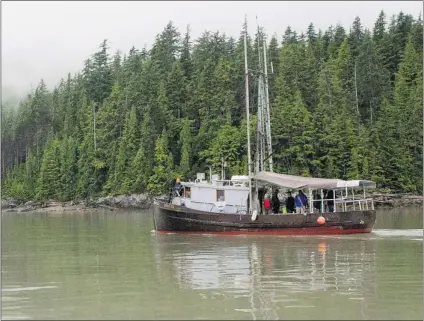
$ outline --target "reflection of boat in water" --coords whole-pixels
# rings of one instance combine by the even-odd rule
[[[189,255],[178,255],[174,257],[173,265],[176,271],[176,275],[180,280],[180,284],[188,284],[191,289],[217,289],[225,286],[240,289],[248,289],[250,280],[251,266],[249,248],[246,244],[242,246],[223,248],[220,252],[219,256],[209,252],[204,252],[200,249]],[[223,268],[226,274],[221,273]],[[230,260],[227,258],[234,258]]]
[[[153,233],[152,238],[156,275],[161,284],[167,284],[180,293],[189,293],[198,310],[189,318],[210,318],[216,314],[218,319],[322,319],[390,319],[391,315],[401,319],[405,316],[417,316],[423,314],[419,304],[423,300],[418,280],[422,275],[422,243],[414,241],[418,232],[405,230],[401,237],[389,238],[376,229],[375,233],[344,236],[272,237],[255,236],[195,235]],[[397,230],[393,230],[395,236],[399,234]]]
[[[220,236],[196,236],[187,243],[187,236],[180,234],[156,234],[156,260],[158,270],[166,269],[168,274],[173,276],[181,288],[187,288],[204,293],[210,292],[225,296],[228,300],[233,299],[241,300],[250,312],[254,312],[257,318],[281,318],[279,309],[301,304],[332,304],[333,295],[346,295],[350,298],[365,298],[366,293],[375,293],[375,266],[376,240],[371,237],[353,238],[325,237],[291,238],[284,237],[272,238],[250,236],[246,237],[229,238]]]
[[[234,234],[246,234],[250,233],[291,235],[296,234],[347,234],[372,232],[376,217],[372,199],[366,199],[365,187],[376,187],[374,182],[363,180],[347,180],[316,178],[273,173],[272,148],[266,53],[266,45],[263,45],[263,54],[258,45],[259,67],[255,72],[258,76],[258,108],[257,112],[255,166],[252,171],[250,134],[249,101],[249,76],[252,72],[247,65],[247,29],[245,29],[244,42],[245,50],[246,116],[248,175],[234,177],[226,181],[223,173],[221,179],[211,173],[207,182],[204,173],[199,173],[195,182],[178,182],[178,186],[168,198],[158,198],[153,201],[155,229],[159,231],[202,232],[212,232]],[[309,199],[304,198],[298,205],[295,214],[285,215],[277,214],[280,208],[274,210],[274,214],[265,215],[262,206],[263,199],[262,190],[275,188],[308,191]],[[363,194],[355,195],[353,191],[356,188],[364,188]],[[332,191],[332,196],[324,197],[323,189]],[[319,198],[312,199],[313,193],[320,193]],[[321,204],[314,214],[314,207],[317,202]],[[352,195],[348,195],[348,189],[352,191]]]

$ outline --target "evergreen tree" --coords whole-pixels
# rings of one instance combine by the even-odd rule
[[[73,199],[75,197],[77,177],[78,170],[77,169],[77,143],[72,137],[68,137],[66,140],[62,141],[60,148],[60,165],[61,163],[60,172],[60,181],[59,193],[58,198],[66,201]]]
[[[402,11],[396,16],[392,17],[389,25],[388,32],[384,45],[383,49],[381,51],[384,56],[384,62],[385,66],[389,71],[391,75],[391,81],[394,86],[395,74],[397,72],[399,64],[402,58],[402,54],[404,50],[412,26],[413,18],[411,15],[405,15]]]
[[[148,184],[148,189],[152,194],[157,195],[165,192],[167,186],[170,182],[173,175],[172,173],[173,163],[172,157],[168,149],[168,139],[166,131],[164,130],[161,136],[157,139],[155,149],[155,165],[153,171],[153,175],[149,177]]]
[[[360,52],[359,48],[362,41],[364,37],[364,30],[361,21],[359,17],[355,17],[352,27],[349,34],[348,39],[352,56],[356,59],[358,56]]]
[[[105,39],[100,46],[100,50],[93,55],[92,59],[87,60],[83,74],[86,88],[88,93],[88,97],[97,104],[101,104],[105,98],[109,96],[112,86],[113,81],[113,77],[112,70],[109,63],[109,55],[107,51],[109,49],[108,45],[108,41]]]
[[[153,151],[155,147],[155,143],[157,135],[153,125],[153,118],[151,114],[150,110],[147,110],[143,116],[141,128],[141,138],[139,148],[133,163],[132,167],[134,171],[134,183],[137,188],[143,189],[147,188],[149,177],[152,175],[154,163],[154,155]]]
[[[213,88],[214,88],[211,99],[212,103],[211,114],[215,115],[222,120],[222,124],[226,122],[231,123],[232,117],[232,112],[236,106],[235,95],[234,91],[232,87],[231,75],[233,71],[229,61],[221,57],[215,69],[213,83]]]
[[[404,52],[404,57],[399,67],[399,71],[396,76],[395,90],[394,95],[394,105],[398,108],[399,126],[398,130],[400,140],[396,143],[401,145],[404,149],[402,157],[405,163],[400,165],[405,172],[405,177],[400,177],[406,181],[402,184],[402,190],[413,190],[411,191],[421,190],[422,186],[422,165],[418,161],[422,156],[423,146],[422,137],[423,129],[422,122],[415,120],[423,118],[422,99],[422,60],[419,54],[415,51],[412,37],[410,37]]]
[[[122,113],[125,113],[125,97],[123,97],[123,93],[121,87],[117,84],[115,84],[109,97],[105,101],[102,107],[96,115],[96,159],[101,167],[107,170],[111,169],[111,166],[113,162],[113,153],[111,153],[115,146],[117,141],[122,134],[124,125],[122,121]]]
[[[151,53],[152,60],[153,60],[159,70],[162,77],[164,77],[167,73],[171,71],[172,66],[176,60],[179,55],[180,51],[180,34],[171,21],[170,21],[164,29],[161,34],[156,37],[156,40],[152,48]]]
[[[39,175],[40,169],[40,163],[38,158],[35,154],[28,150],[28,155],[25,162],[25,171],[23,179],[24,183],[23,186],[25,193],[26,199],[34,199],[36,196],[37,180]]]
[[[220,170],[222,163],[226,161],[230,174],[228,176],[240,174],[241,164],[240,160],[243,154],[242,137],[240,131],[237,127],[234,127],[227,123],[220,128],[215,138],[213,139],[209,148],[199,153],[213,169],[214,170]]]
[[[191,155],[192,133],[192,122],[187,118],[182,121],[182,129],[180,133],[179,146],[180,144],[180,169],[183,174],[186,175],[189,173],[191,165]]]
[[[280,48],[278,46],[278,41],[276,36],[275,35],[271,37],[271,38],[268,50],[269,61],[270,67],[273,66],[271,67],[273,68],[269,68],[269,90],[270,104],[272,105],[274,101],[275,97],[275,80],[278,76],[279,68],[279,60],[280,62],[279,52]]]
[[[182,67],[183,73],[186,79],[190,81],[191,77],[193,69],[191,55],[191,51],[192,47],[190,35],[190,29],[187,25],[187,29],[185,34],[183,40],[181,48],[181,53],[180,62]]]
[[[374,25],[373,34],[372,38],[377,47],[379,46],[386,36],[386,24],[387,24],[386,20],[386,16],[383,10],[382,10],[379,15],[377,20]]]
[[[176,61],[173,66],[171,71],[168,75],[165,85],[165,89],[166,101],[161,101],[162,104],[167,104],[167,108],[176,120],[187,116],[186,113],[186,105],[188,97],[187,92],[187,81],[181,66],[180,62]],[[158,93],[163,95],[162,90]],[[160,99],[164,100],[165,96]]]
[[[133,160],[138,150],[139,146],[139,138],[137,112],[135,108],[133,108],[128,112],[126,123],[124,129],[123,135],[120,140],[119,151],[117,157],[116,169],[118,178],[116,187],[120,194],[129,194],[131,191],[133,176],[132,178],[131,165]],[[109,173],[113,175],[115,173]]]
[[[360,53],[357,59],[356,66],[356,84],[359,110],[363,120],[367,122],[372,126],[375,116],[383,98],[386,96],[389,90],[389,75],[383,66],[382,60],[375,48],[370,34],[367,30],[360,48]]]
[[[60,189],[60,159],[59,140],[53,139],[46,147],[42,160],[40,171],[40,175],[37,184],[37,198],[43,200],[50,199],[54,199],[58,197],[58,192]]]
[[[283,37],[283,44],[295,44],[297,41],[297,36],[296,32],[292,30],[290,26],[288,26],[285,31]]]
[[[298,89],[293,96],[287,99],[277,98],[275,107],[271,118],[272,122],[273,135],[274,143],[276,147],[274,159],[278,170],[282,172],[297,175],[303,175],[308,176],[313,154],[312,144],[313,140],[313,131],[312,116],[306,107],[302,100],[301,94]]]
[[[82,110],[83,116],[81,119],[81,128],[83,128],[82,139],[81,143],[79,144],[78,151],[79,158],[77,163],[78,171],[77,187],[76,194],[78,198],[85,198],[93,196],[98,192],[98,188],[96,180],[96,169],[94,139],[94,123],[95,111],[92,105],[85,103]]]

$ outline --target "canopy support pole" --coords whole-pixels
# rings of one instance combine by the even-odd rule
[[[337,212],[336,203],[336,192],[333,188],[333,212]]]
[[[347,187],[345,187],[345,191],[346,195],[345,194],[344,208],[344,212],[348,211],[347,210],[347,202],[346,204],[348,196],[348,191]]]
[[[313,199],[312,189],[310,188],[308,188],[309,200],[309,213],[312,214],[313,212],[313,202],[312,197]]]
[[[365,203],[365,206],[368,211],[368,200],[366,198],[365,186],[363,184],[363,195]]]

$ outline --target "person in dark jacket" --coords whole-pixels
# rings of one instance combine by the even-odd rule
[[[319,210],[319,213],[321,213],[321,196],[319,192],[318,194],[317,190],[314,194],[314,196],[313,207],[318,210]]]
[[[274,214],[279,213],[280,205],[280,201],[278,197],[278,189],[275,189],[274,193],[273,193],[271,201],[273,212]]]
[[[295,200],[293,196],[292,195],[291,191],[288,191],[288,196],[285,202],[287,213],[295,213]]]
[[[327,199],[327,203],[328,211],[330,212],[334,212],[334,194],[333,190],[328,190],[328,191],[325,197]]]
[[[260,213],[263,214],[264,214],[264,204],[263,204],[266,192],[266,189],[264,188],[259,188],[258,191],[258,199],[260,207]]]

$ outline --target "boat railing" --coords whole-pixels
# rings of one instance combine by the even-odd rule
[[[248,182],[243,181],[229,180],[215,180],[211,182],[212,185],[217,186],[227,186],[242,187],[246,187],[248,186]]]
[[[222,187],[220,186],[228,187],[226,186],[237,187],[248,187],[248,182],[244,181],[234,180],[213,180],[211,181],[205,180],[196,179],[193,181],[190,180],[181,184],[185,185],[183,184],[186,183],[193,184],[210,185],[217,187]]]
[[[313,199],[312,201],[313,203],[318,202],[320,203],[323,212],[329,212],[328,205],[328,201],[332,201],[334,205],[334,212],[342,212],[355,211],[374,210],[374,203],[372,198],[361,198],[355,199],[343,197],[342,198],[320,199]],[[318,209],[312,208],[310,210],[312,213]]]
[[[336,199],[335,205],[335,209],[337,212],[337,208],[338,204],[340,207],[340,211],[343,212],[351,211],[355,211],[360,210],[358,211],[369,210],[374,210],[374,206],[373,199],[371,198],[365,198],[363,199]]]

